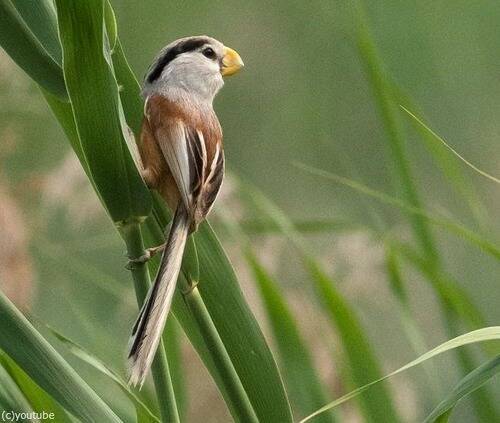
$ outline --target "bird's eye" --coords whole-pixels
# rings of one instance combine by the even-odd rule
[[[202,54],[206,57],[210,59],[214,59],[216,56],[216,55],[213,49],[209,47],[206,48],[202,50]]]

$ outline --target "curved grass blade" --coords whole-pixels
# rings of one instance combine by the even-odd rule
[[[438,294],[448,321],[448,328],[455,327],[455,320],[459,319],[464,320],[470,329],[484,325],[484,319],[480,311],[474,305],[465,291],[452,281],[438,268],[429,265],[427,260],[417,258],[417,263],[428,279]],[[498,260],[500,256],[497,247],[463,226],[457,224],[453,221],[433,217],[424,211],[414,208],[399,200],[355,182],[324,171],[313,170],[307,167],[299,166],[313,173],[333,180],[377,199],[388,204],[394,205],[409,213],[418,213],[433,223],[440,225],[470,241],[485,251],[492,253]],[[467,351],[459,352],[460,362],[465,371],[470,371],[472,362]],[[487,396],[482,392],[477,393],[483,396],[482,402],[488,405],[481,408],[476,408],[480,414],[488,408],[493,415],[494,411],[491,401],[487,401]],[[479,398],[474,404],[479,405]]]
[[[108,46],[102,44],[105,39],[104,24],[104,4],[102,0],[91,0],[84,2],[73,0],[57,1],[57,9],[61,42],[63,47],[63,71],[83,152],[94,183],[113,221],[122,222],[133,217],[146,217],[152,208],[150,195],[136,168],[126,144],[127,135],[123,131],[122,113],[117,83],[114,75]]]
[[[87,385],[73,369],[37,331],[4,295],[0,292],[0,348],[42,388],[67,410],[84,422],[122,422],[93,390]]]
[[[363,184],[327,171],[308,166],[297,162],[296,166],[307,172],[333,181],[340,184],[348,187],[360,193],[370,196],[383,203],[397,207],[409,214],[418,214],[430,222],[445,229],[451,233],[465,240],[489,254],[500,261],[500,248],[488,240],[463,225],[456,222],[450,219],[435,216],[422,209],[414,207],[385,193],[370,188]]]
[[[132,402],[136,408],[137,416],[141,416],[142,420],[138,419],[138,422],[158,422],[160,421],[137,396],[120,376],[112,370],[107,367],[103,362],[76,343],[51,327],[46,325],[53,335],[67,347],[71,353],[97,370],[106,376],[118,386]],[[158,400],[162,400],[160,397]]]
[[[500,340],[500,326],[496,326],[479,329],[459,336],[443,343],[396,370],[381,378],[373,381],[331,402],[299,422],[304,423],[312,419],[318,415],[339,405],[359,395],[373,386],[385,380],[403,372],[447,351],[463,346],[480,342],[496,340]]]
[[[443,145],[450,151],[460,160],[477,173],[490,180],[500,185],[500,179],[493,176],[477,167],[465,158],[452,147],[441,137],[436,133],[419,118],[414,114],[406,108],[404,106],[400,106],[410,117],[428,133],[430,134],[433,139],[439,142]]]
[[[485,228],[488,215],[487,210],[478,195],[470,179],[464,173],[457,160],[449,160],[449,153],[448,148],[441,143],[437,143],[434,135],[421,125],[417,121],[413,120],[414,125],[421,137],[427,150],[435,161],[438,166],[457,194],[461,196],[466,201],[473,216],[481,228]],[[400,107],[419,111],[419,109],[409,97],[393,81],[393,87],[396,99],[400,105]],[[406,104],[406,108],[400,104]]]
[[[260,291],[271,326],[273,335],[277,345],[282,366],[284,378],[292,404],[302,415],[306,415],[326,401],[326,397],[324,388],[314,367],[312,359],[307,348],[302,339],[291,312],[280,292],[276,283],[267,272],[249,247],[244,254],[252,270]],[[335,421],[333,415],[324,413],[317,422],[330,423]]]
[[[63,99],[67,99],[66,90],[61,68],[57,62],[45,48],[26,23],[19,12],[15,7],[11,0],[0,0],[0,44],[3,48],[22,69],[37,83],[55,95]]]
[[[443,423],[447,422],[450,415],[456,405],[465,397],[478,389],[496,375],[500,370],[500,356],[498,356],[478,367],[462,379],[453,389],[450,393],[429,415],[425,420],[424,423],[430,423],[439,422]]]

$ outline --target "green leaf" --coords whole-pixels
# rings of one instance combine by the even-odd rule
[[[471,394],[471,402],[478,420],[487,422],[498,421],[500,420],[500,416],[495,406],[496,399],[486,386],[484,388],[477,390]],[[475,369],[476,363],[475,356],[470,349],[465,348],[457,351],[458,361],[460,368],[462,374],[467,374],[471,372]],[[452,333],[459,333],[461,327],[459,317],[450,310],[445,308],[445,322],[449,332]],[[495,355],[498,355],[498,347],[495,350]],[[493,348],[496,346],[485,344],[490,347]]]
[[[0,404],[9,411],[28,413],[33,412],[32,408],[23,394],[4,367],[0,366]],[[30,420],[26,419],[22,419],[23,422],[29,422]]]
[[[112,56],[115,73],[119,88],[119,92],[123,108],[127,123],[137,137],[139,137],[142,124],[144,107],[141,93],[141,89],[125,57],[120,40],[118,38]]]
[[[37,331],[4,295],[0,293],[0,348],[40,386],[66,409],[84,422],[117,422],[121,421],[93,390],[87,385],[73,369]]]
[[[51,56],[51,52],[44,47],[41,42],[34,33],[28,26],[19,12],[10,0],[0,0],[0,44],[3,48],[22,69],[37,83],[55,95],[63,99],[67,99],[66,90],[61,68],[55,59]],[[33,7],[39,10],[42,18],[47,18],[47,14],[41,13],[48,10],[41,4]],[[33,15],[30,15],[29,23],[33,23]],[[41,36],[40,31],[35,31]],[[27,9],[27,4],[23,9]]]
[[[245,254],[259,288],[266,312],[271,325],[273,336],[277,344],[281,366],[292,404],[302,415],[306,415],[326,401],[324,388],[315,369],[307,347],[301,337],[291,312],[281,294],[276,283],[269,275],[249,248]],[[325,423],[334,421],[333,415],[325,414],[317,421]]]
[[[83,151],[77,131],[72,108],[70,103],[61,101],[60,99],[49,92],[42,89],[42,93],[53,113],[59,122],[63,130],[78,158],[87,176],[93,184],[92,176]]]
[[[500,370],[500,356],[498,356],[478,367],[466,376],[458,383],[444,400],[429,414],[424,423],[443,422],[447,422],[450,415],[454,408],[460,401],[471,393],[475,391],[497,374]]]
[[[312,419],[318,415],[339,405],[359,395],[373,386],[387,379],[404,372],[436,356],[453,349],[470,344],[494,340],[500,340],[500,326],[488,327],[476,330],[457,337],[443,343],[414,360],[385,376],[377,380],[375,380],[327,404],[299,422],[304,423]]]
[[[39,412],[53,413],[57,417],[57,422],[64,423],[69,423],[72,421],[64,409],[56,403],[54,399],[50,396],[42,389],[11,359],[7,355],[3,354],[0,357],[2,364],[8,372],[30,404],[34,411]]]
[[[118,93],[118,87],[113,71],[109,48],[106,43],[103,21],[104,17],[104,4],[102,0],[91,0],[84,2],[73,0],[57,1],[60,36],[63,48],[63,70],[81,145],[87,164],[98,192],[114,222],[122,222],[133,217],[144,217],[149,214],[151,206],[150,195],[136,168],[127,146],[128,133],[122,118],[123,114]]]
[[[143,420],[142,421],[153,422],[159,422],[159,420],[137,396],[122,378],[112,370],[107,367],[103,362],[76,343],[47,325],[47,327],[56,338],[67,346],[71,353],[97,370],[106,376],[118,386],[122,390],[135,406],[137,414],[137,416],[142,416]]]
[[[57,30],[57,21],[56,12],[52,0],[38,0],[35,2],[31,2],[24,0],[11,0],[17,10],[32,33],[57,64],[61,65],[62,61],[62,53]],[[60,71],[62,77],[62,68]]]

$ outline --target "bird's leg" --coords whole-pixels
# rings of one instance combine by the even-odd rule
[[[134,267],[134,265],[146,263],[153,257],[158,253],[163,251],[165,249],[166,243],[165,241],[164,243],[155,247],[152,247],[145,249],[145,253],[141,256],[136,258],[129,258],[127,265],[125,267],[130,270]],[[166,234],[170,233],[171,221],[167,227]]]
[[[158,253],[163,251],[165,249],[166,243],[164,243],[158,246],[145,249],[145,254],[139,257],[133,258],[129,258],[126,268],[130,270],[132,268],[137,264],[141,264],[146,263],[153,257]]]

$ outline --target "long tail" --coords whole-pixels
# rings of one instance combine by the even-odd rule
[[[189,231],[190,222],[184,206],[180,204],[176,211],[169,234],[166,246],[161,259],[161,263],[155,280],[142,307],[138,317],[133,327],[130,343],[130,348],[128,356],[129,372],[129,384],[134,386],[143,384],[152,362],[160,340],[171,305],[181,264],[186,241]]]

